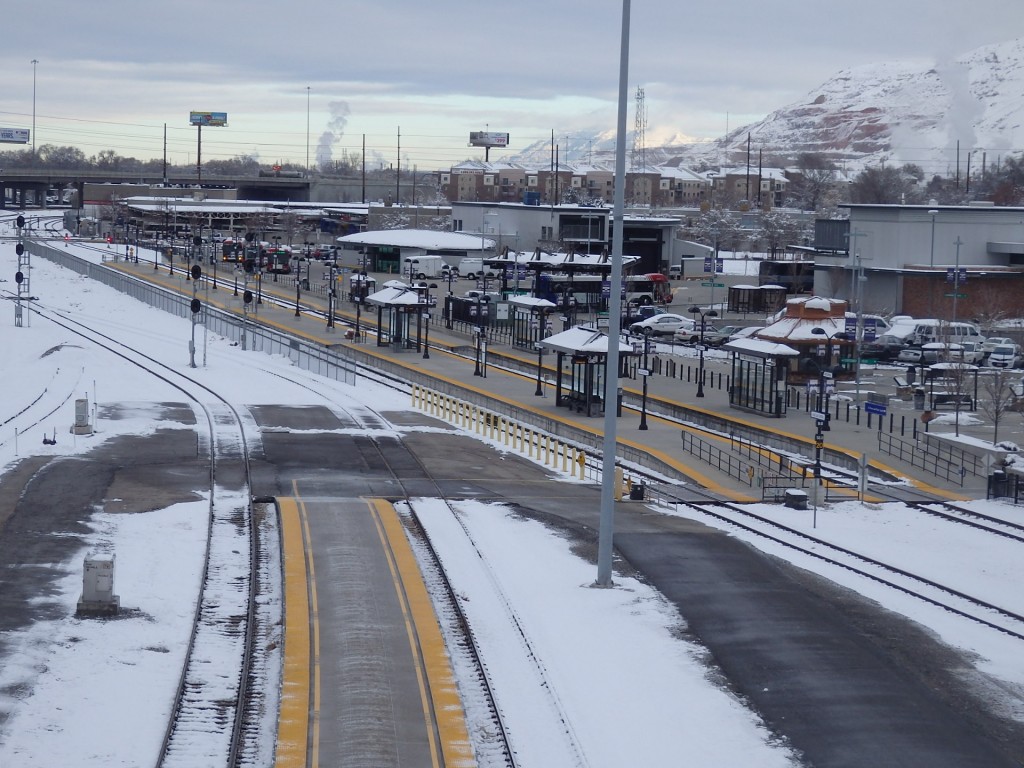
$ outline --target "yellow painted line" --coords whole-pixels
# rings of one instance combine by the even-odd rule
[[[299,507],[294,498],[280,498],[277,502],[280,513],[284,578],[285,620],[283,669],[274,768],[306,768],[308,754],[310,702],[310,651],[310,612],[307,565],[302,524]]]
[[[316,574],[307,511],[298,489],[297,481],[293,480],[292,485],[295,497],[298,501],[302,523],[306,557],[308,592],[310,603],[309,619],[312,632],[312,701],[311,709],[312,725],[309,738],[310,748],[309,768],[319,768],[319,737],[321,704],[320,643],[318,601]]]
[[[433,768],[468,768],[476,765],[461,701],[437,618],[420,570],[397,513],[389,501],[377,499],[369,502],[388,561],[405,620],[407,632],[416,670],[432,759]],[[435,738],[435,732],[440,744],[440,761]]]

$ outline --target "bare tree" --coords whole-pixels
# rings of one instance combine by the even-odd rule
[[[1011,387],[1012,381],[1006,369],[993,369],[992,375],[986,376],[983,386],[983,391],[986,397],[979,405],[981,410],[993,423],[993,444],[998,443],[999,426],[1005,414],[1011,410],[1015,403],[1016,399]]]

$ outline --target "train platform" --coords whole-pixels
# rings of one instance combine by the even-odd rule
[[[720,353],[706,355],[704,397],[696,397],[697,353],[690,347],[652,343],[653,356],[676,361],[676,376],[650,375],[645,406],[641,380],[623,380],[624,407],[616,422],[618,444],[656,457],[658,463],[710,491],[738,501],[760,501],[766,494],[760,482],[771,475],[771,465],[779,456],[761,457],[757,470],[737,474],[722,470],[724,458],[765,450],[729,439],[732,433],[756,434],[765,446],[778,442],[786,463],[805,467],[805,475],[813,475],[815,422],[803,401],[779,418],[738,410],[730,406],[727,389],[728,363]],[[599,438],[603,434],[604,416],[589,416],[555,404],[554,370],[546,356],[538,395],[537,356],[530,351],[490,342],[482,375],[476,375],[474,327],[448,329],[443,322],[431,322],[429,357],[416,350],[376,345],[371,326],[376,313],[361,312],[361,329],[371,331],[362,339],[345,332],[356,319],[355,305],[338,297],[335,328],[328,328],[322,316],[295,313],[295,280],[289,275],[275,281],[264,277],[261,293],[285,303],[263,302],[249,317],[330,347],[345,346],[364,358],[376,358],[478,396],[500,400],[554,424],[562,423]],[[844,384],[839,391],[850,397],[832,402],[833,416],[820,457],[827,486],[832,464],[853,467],[864,455],[877,475],[945,499],[985,498],[987,477],[971,474],[934,475],[879,448],[896,442],[904,456],[911,457],[926,433],[954,433],[956,427],[927,425],[911,401],[898,399],[897,369],[867,369],[858,394],[854,384]],[[172,277],[166,264],[119,262],[116,267],[190,295],[193,288],[178,265]],[[216,292],[204,285],[203,298],[222,310],[241,313],[243,293],[236,277],[221,270]],[[873,418],[845,405],[859,394],[862,398],[869,392],[879,393],[890,403],[889,416]],[[964,420],[958,432],[981,441],[990,440],[992,427]],[[327,308],[321,293],[300,291],[299,307],[322,312]],[[689,428],[717,459],[695,457],[694,442],[682,438]],[[847,481],[835,496],[857,497]],[[681,426],[679,414],[693,416],[694,427]],[[716,430],[696,425],[711,420],[720,425]],[[379,275],[378,286],[393,276]],[[810,492],[813,479],[801,483]]]

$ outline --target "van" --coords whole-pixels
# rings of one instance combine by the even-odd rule
[[[483,263],[483,259],[478,257],[469,257],[461,259],[458,265],[458,273],[462,277],[473,279],[485,276],[489,278],[493,278],[498,276],[498,272],[491,267],[485,267]]]
[[[412,279],[424,279],[441,277],[445,263],[442,257],[434,255],[423,255],[425,256],[408,257],[404,259],[404,273]]]
[[[914,325],[913,343],[920,346],[929,343],[946,341],[951,342],[958,342],[969,341],[981,343],[985,340],[977,326],[973,324],[964,322],[950,322],[931,319],[933,320],[920,320]]]

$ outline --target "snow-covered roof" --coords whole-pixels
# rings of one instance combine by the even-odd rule
[[[558,352],[569,353],[599,354],[606,355],[609,349],[608,337],[606,333],[587,326],[576,326],[544,339],[539,343],[544,347]],[[620,340],[619,345],[619,353],[632,354],[632,346]]]
[[[473,251],[492,250],[495,246],[494,240],[476,235],[470,235],[465,233],[418,229],[394,229],[360,232],[335,238],[339,244],[349,244],[417,248],[425,250]]]
[[[532,296],[520,295],[509,297],[507,301],[510,304],[531,309],[542,309],[553,308],[557,306],[552,301]]]
[[[383,288],[366,297],[366,303],[382,306],[402,306],[425,305],[424,296],[407,286],[401,287],[392,286]]]
[[[730,341],[723,345],[724,349],[735,352],[755,355],[761,357],[798,356],[801,352],[787,345],[762,339],[749,337]]]
[[[826,318],[812,319],[786,316],[771,324],[758,333],[759,337],[763,339],[767,338],[805,344],[810,342],[825,344],[831,338],[834,344],[851,343],[845,339],[840,338],[840,334],[845,334],[845,318]],[[814,328],[821,328],[825,334],[813,333]]]
[[[565,271],[571,268],[600,271],[611,269],[612,263],[610,254],[577,254],[560,252],[552,253],[538,249],[532,252],[522,252],[508,251],[507,255],[487,259],[488,263],[494,265],[531,265],[537,268],[547,268]],[[623,255],[622,260],[623,268],[639,260],[639,256]]]

